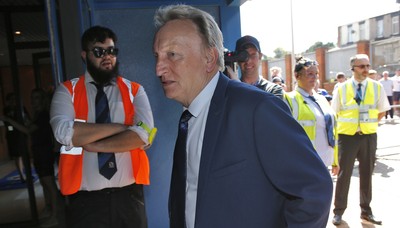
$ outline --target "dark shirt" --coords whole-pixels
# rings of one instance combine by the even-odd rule
[[[283,89],[281,86],[271,82],[263,78],[260,78],[260,81],[255,85],[256,87],[265,91],[271,93],[276,96],[283,100]]]
[[[7,122],[4,122],[6,127],[6,137],[8,145],[11,145],[18,144],[19,137],[20,136],[18,135],[23,134]],[[16,108],[15,108],[8,106],[4,108],[4,115],[10,118],[11,119],[16,120],[17,118],[17,112]]]
[[[22,142],[27,140],[27,136],[9,123],[5,121],[4,122],[6,129],[6,137],[8,148],[9,155],[12,157],[18,157],[22,155],[23,150],[26,150],[26,144],[22,143]],[[4,109],[4,115],[11,119],[16,120],[18,120],[18,109],[15,107],[10,106],[6,106]],[[29,117],[25,108],[24,109],[24,117],[29,118]]]
[[[37,128],[31,135],[31,140],[32,148],[40,148],[47,147],[52,148],[53,146],[53,133],[49,122],[50,120],[49,112],[45,111],[41,111],[41,112],[36,114],[34,121],[33,119],[33,124],[37,126]]]

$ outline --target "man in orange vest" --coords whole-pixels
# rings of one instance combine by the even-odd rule
[[[57,88],[52,101],[51,110],[51,123],[56,139],[62,144],[59,171],[60,188],[63,195],[67,195],[66,221],[68,227],[147,227],[147,221],[144,204],[143,185],[149,185],[149,165],[147,156],[144,150],[150,146],[155,135],[155,131],[152,112],[147,95],[143,87],[118,75],[118,63],[117,58],[118,50],[116,46],[117,38],[113,31],[105,27],[95,26],[85,31],[81,41],[82,49],[81,56],[87,67],[85,74],[80,77],[65,82]]]

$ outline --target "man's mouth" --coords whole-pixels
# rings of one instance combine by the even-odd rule
[[[101,62],[101,66],[102,66],[106,69],[110,70],[112,67],[112,66],[111,62],[107,61],[106,61],[102,63]]]

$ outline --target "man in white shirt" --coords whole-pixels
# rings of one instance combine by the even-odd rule
[[[382,74],[383,78],[378,81],[382,84],[382,85],[385,91],[390,105],[393,105],[393,84],[394,84],[393,80],[390,80],[388,76],[389,76],[389,72],[388,71],[384,71]],[[393,108],[392,108],[388,111],[386,111],[385,118],[386,120],[389,113],[391,119],[393,119]]]
[[[61,151],[59,173],[60,187],[62,194],[66,196],[66,219],[67,227],[134,227],[147,228],[147,221],[144,202],[143,185],[149,185],[149,164],[144,148],[150,145],[154,135],[153,116],[146,92],[142,86],[119,76],[117,59],[118,49],[116,45],[117,37],[112,30],[99,26],[94,26],[85,31],[82,37],[82,49],[81,56],[87,66],[85,74],[79,77],[65,82],[56,89],[51,106],[51,123],[55,137],[63,146]]]
[[[332,94],[336,92],[337,88],[341,85],[341,83],[345,82],[347,79],[344,73],[343,72],[339,72],[336,74],[336,78],[337,82],[334,86],[334,88]]]
[[[400,68],[396,69],[395,75],[390,79],[393,81],[393,105],[398,105],[400,102]],[[398,108],[394,108],[395,114],[398,115],[399,115],[398,110],[399,110]]]

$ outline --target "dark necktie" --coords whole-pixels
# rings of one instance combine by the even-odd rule
[[[187,166],[187,152],[186,147],[188,128],[188,122],[192,115],[187,109],[182,114],[179,122],[179,126],[178,135],[175,147],[171,182],[170,191],[169,207],[170,211],[170,228],[182,228],[186,227],[185,216],[185,208],[186,188]]]
[[[360,104],[362,100],[362,92],[361,88],[362,84],[360,83],[359,82],[358,87],[356,92],[356,96],[355,99],[358,105],[360,105]]]
[[[97,90],[96,98],[95,99],[96,123],[110,123],[111,121],[110,116],[110,112],[107,97],[103,89],[104,85],[92,83],[96,86]],[[106,178],[110,180],[117,170],[115,155],[116,154],[112,153],[98,152],[98,157],[99,173]]]
[[[335,141],[333,131],[333,125],[332,116],[328,113],[324,113],[321,107],[317,101],[314,96],[309,96],[309,97],[312,101],[316,103],[321,112],[324,116],[326,133],[327,133],[327,138],[328,144],[332,147],[336,146],[335,145]]]

